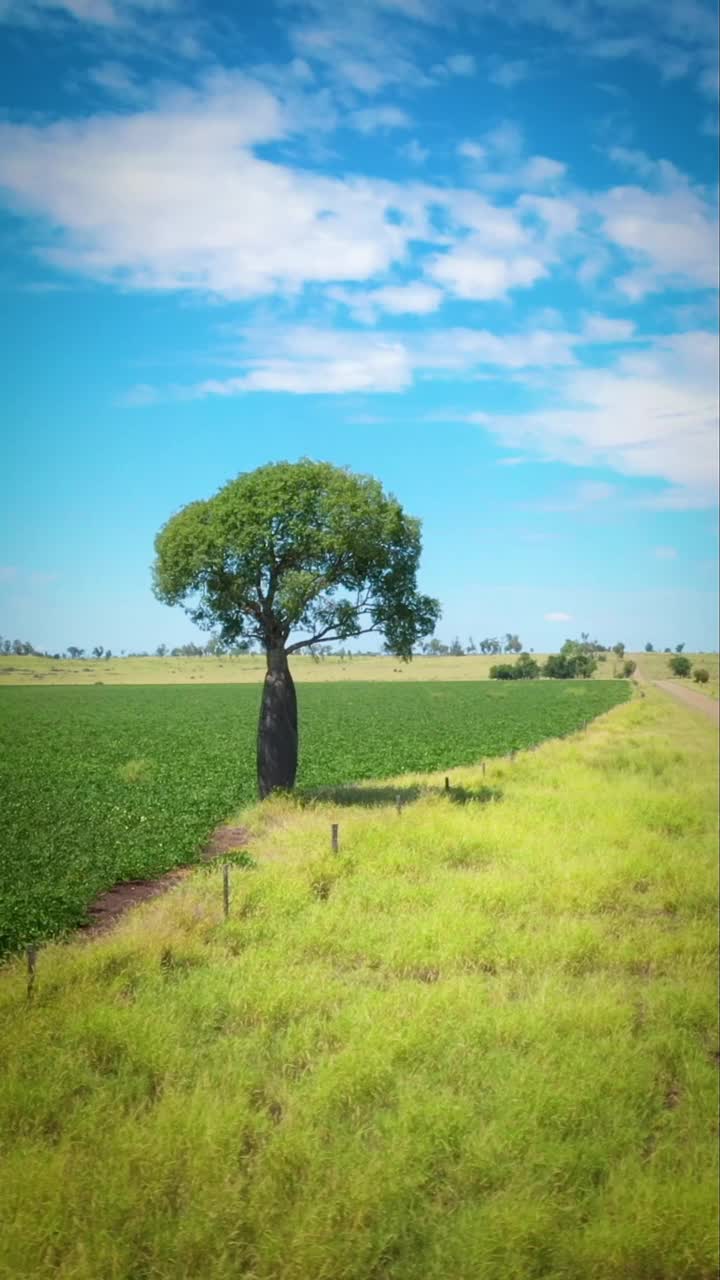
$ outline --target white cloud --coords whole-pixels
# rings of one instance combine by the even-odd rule
[[[674,178],[666,172],[665,190],[649,191],[636,186],[614,188],[593,201],[602,219],[602,230],[607,239],[624,250],[636,263],[636,269],[617,282],[621,290],[633,301],[666,287],[689,287],[716,288],[718,278],[718,231],[717,212],[700,192],[694,191],[674,169]]]
[[[513,289],[530,287],[547,274],[547,268],[538,258],[528,254],[506,259],[489,255],[483,251],[482,242],[477,243],[467,240],[448,253],[432,258],[427,267],[427,274],[454,295],[459,298],[479,301],[504,298]]]
[[[456,148],[457,154],[466,159],[477,162],[483,161],[487,155],[487,149],[478,143],[467,139],[459,143]]]
[[[406,112],[399,108],[392,106],[380,106],[359,109],[350,113],[346,121],[354,128],[361,133],[368,134],[383,130],[411,127],[412,121]]]
[[[444,299],[441,290],[417,280],[408,284],[383,286],[373,290],[349,290],[341,287],[328,290],[329,297],[346,305],[357,319],[365,323],[374,323],[379,312],[385,312],[391,314],[408,314],[425,315],[436,311]]]
[[[0,178],[19,208],[42,215],[54,228],[39,252],[56,266],[129,287],[152,289],[199,289],[234,298],[297,290],[307,281],[367,280],[403,256],[410,237],[430,235],[423,199],[407,187],[364,179],[335,179],[259,159],[251,149],[254,144],[282,139],[291,129],[291,120],[276,97],[259,84],[236,75],[216,75],[198,91],[165,91],[156,107],[133,115],[101,116],[47,126],[0,123]],[[302,116],[292,127],[303,128]]]
[[[134,75],[128,68],[117,62],[107,61],[89,69],[88,76],[92,83],[111,96],[123,99],[136,100],[144,96],[144,91],[137,81]]]
[[[526,414],[493,415],[488,427],[507,445],[525,450],[533,448],[542,456],[579,465],[605,465],[624,475],[662,479],[671,487],[645,504],[678,508],[715,504],[717,492],[718,442],[718,344],[716,335],[703,331],[659,338],[649,350],[625,353],[609,368],[575,368],[554,378],[556,403]]]
[[[387,337],[344,332],[316,330],[307,327],[275,333],[260,341],[257,356],[248,357],[249,370],[241,375],[224,380],[212,379],[179,391],[178,395],[199,398],[211,396],[233,396],[247,392],[281,391],[297,394],[340,394],[352,392],[401,392],[412,383],[412,363],[408,352],[400,341],[392,341]]]
[[[657,338],[650,346],[630,348],[607,368],[581,367],[575,349],[590,341],[607,342],[609,333],[597,316],[594,324],[575,334],[554,328],[502,336],[479,329],[455,328],[430,332],[357,331],[304,326],[242,330],[234,361],[239,371],[228,378],[216,378],[161,393],[179,398],[238,395],[249,392],[285,391],[300,394],[403,392],[418,378],[509,378],[531,382],[533,368],[539,372],[541,390],[553,399],[541,409],[517,415],[484,412],[442,413],[442,421],[462,421],[490,431],[505,447],[520,451],[521,457],[608,468],[622,475],[666,482],[665,490],[632,500],[634,505],[666,510],[714,505],[716,498],[717,440],[717,338],[706,332]],[[609,500],[616,490],[605,481],[581,484],[571,499],[552,506],[558,510],[576,510]],[[124,402],[151,403],[157,393],[140,386]],[[405,305],[400,297],[384,299],[396,306]]]
[[[648,63],[666,80],[686,75],[696,77],[700,92],[713,92],[712,73],[716,62],[717,34],[717,11],[711,0],[666,0],[658,4],[648,0],[621,0],[611,3],[605,0],[520,0],[483,0],[483,12],[518,29],[524,24],[531,28],[544,26],[561,39],[566,50],[574,57],[613,61],[626,59]],[[452,9],[472,7],[466,0],[457,0]]]
[[[420,87],[429,85],[433,82],[419,67],[414,56],[415,40],[411,37],[412,28],[389,20],[379,4],[347,5],[342,10],[334,3],[323,3],[314,0],[301,9],[299,19],[287,26],[287,34],[296,54],[312,65],[319,66],[326,77],[333,81],[342,92],[350,89],[362,94],[373,95],[391,85]],[[406,12],[402,16],[415,19],[418,14]],[[403,12],[397,4],[394,8],[396,17]]]
[[[677,549],[671,546],[659,546],[654,549],[655,558],[662,560],[673,560],[677,559],[678,555]]]
[[[154,89],[154,104],[133,114],[101,115],[61,123],[24,125],[0,122],[0,178],[17,209],[41,216],[51,226],[37,250],[52,265],[126,288],[198,290],[233,298],[296,293],[307,283],[366,282],[406,258],[410,247],[429,258],[424,298],[429,308],[434,284],[460,297],[479,299],[503,298],[514,288],[526,288],[547,273],[551,240],[574,230],[579,212],[570,200],[525,194],[514,210],[474,191],[360,178],[338,178],[257,157],[252,148],[263,143],[290,142],[296,133],[333,118],[321,93],[304,91],[293,76],[284,101],[264,85],[238,74],[216,73],[195,89]],[[355,110],[349,122],[364,130],[407,124],[405,114],[391,105]],[[446,254],[432,257],[433,243],[450,247]],[[543,162],[540,168],[549,176],[557,162]],[[111,66],[111,79],[119,90],[122,81]],[[536,157],[528,162],[541,179]]]
[[[559,237],[573,235],[578,228],[580,213],[579,207],[571,201],[562,197],[543,196],[531,194],[523,194],[518,198],[517,207],[522,214],[530,213],[542,222],[550,235]]]
[[[578,282],[585,287],[592,285],[610,268],[611,258],[607,251],[603,249],[597,249],[583,258],[576,272]]]
[[[631,320],[600,315],[587,315],[584,321],[583,332],[588,341],[598,343],[606,343],[627,342],[632,338],[635,331],[635,324]]]
[[[549,612],[544,614],[544,620],[550,622],[569,622],[573,620],[571,615],[567,613],[559,611],[554,612]]]
[[[563,163],[548,157],[538,155],[532,157],[519,170],[514,180],[517,184],[532,187],[543,185],[550,182],[555,182],[564,176],[568,167]]]
[[[488,370],[519,370],[533,367],[552,368],[574,364],[573,335],[554,331],[535,330],[528,333],[502,336],[478,329],[459,328],[414,334],[386,331],[366,331],[317,328],[303,325],[289,328],[248,329],[239,331],[240,344],[233,362],[243,372],[225,379],[208,379],[199,384],[169,388],[164,398],[194,398],[213,395],[231,396],[250,391],[286,390],[299,393],[338,394],[355,391],[394,392],[405,390],[417,374],[442,377],[460,372],[473,380],[486,376]],[[123,399],[125,406],[152,404],[159,398],[159,393],[145,384],[132,389]],[[476,423],[486,420],[486,416],[475,414],[457,419]],[[400,298],[394,300],[396,307],[403,305]]]
[[[0,5],[0,21],[32,23],[41,20],[43,15],[58,15],[100,27],[115,27],[122,26],[140,13],[151,14],[167,13],[175,8],[174,0],[5,0]]]
[[[15,582],[18,576],[18,569],[14,566],[0,566],[0,584]]]
[[[480,140],[465,139],[456,146],[457,154],[469,163],[474,181],[490,189],[512,188],[533,190],[559,181],[566,175],[567,167],[564,163],[542,155],[524,156],[524,136],[521,129],[514,121],[506,120],[484,134]]]
[[[511,89],[526,78],[528,73],[528,64],[524,59],[504,61],[492,69],[489,75],[490,82],[503,88]]]

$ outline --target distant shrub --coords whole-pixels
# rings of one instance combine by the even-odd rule
[[[708,682],[709,678],[709,672],[704,668],[695,668],[693,672],[693,677],[696,682],[704,684]]]
[[[602,652],[598,654],[598,661],[602,663],[606,662],[607,660],[607,653],[603,652]]]
[[[505,663],[493,665],[490,669],[490,678],[506,680],[529,679],[537,679],[540,674],[540,667],[536,660],[527,653],[521,653],[515,664]]]
[[[690,675],[692,666],[689,658],[681,654],[674,654],[668,661],[668,665],[675,676],[680,677],[686,677]]]
[[[636,670],[636,665],[635,661],[631,659],[628,659],[624,661],[622,674],[624,678],[628,678],[632,677]]]
[[[515,665],[516,678],[525,679],[537,679],[540,675],[540,667],[538,663],[530,654],[523,652],[519,656]]]
[[[574,659],[564,654],[556,654],[548,657],[543,667],[543,673],[547,678],[566,679],[573,678],[576,674],[576,664]]]
[[[560,654],[550,655],[544,664],[543,673],[546,677],[559,679],[590,678],[597,666],[597,661],[595,657],[581,647],[569,642],[565,644]]]

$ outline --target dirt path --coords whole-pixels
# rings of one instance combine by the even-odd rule
[[[112,929],[130,909],[174,888],[199,865],[195,862],[172,870],[154,879],[123,882],[100,894],[88,908],[88,923],[78,930],[77,936],[92,939]],[[206,862],[247,845],[249,833],[243,828],[221,825],[215,830],[203,851],[201,861]]]
[[[656,680],[648,682],[638,667],[635,673],[635,677],[639,684],[646,685],[650,683],[686,705],[703,713],[716,724],[720,724],[720,703],[704,695],[671,680]]]
[[[684,686],[677,684],[670,680],[662,680],[651,682],[657,687],[669,694],[677,700],[703,713],[716,724],[720,724],[720,705],[717,701]]]

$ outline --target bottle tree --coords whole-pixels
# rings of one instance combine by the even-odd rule
[[[157,599],[170,605],[182,605],[196,625],[216,631],[224,644],[258,640],[267,658],[257,737],[257,777],[260,797],[294,786],[298,757],[298,724],[296,695],[287,657],[303,647],[379,632],[384,638],[386,650],[408,661],[417,641],[432,632],[440,615],[439,602],[417,591],[417,573],[421,549],[420,521],[406,514],[398,501],[374,478],[307,458],[296,463],[278,462],[238,476],[207,500],[192,502],[171,517],[156,536],[152,586]]]

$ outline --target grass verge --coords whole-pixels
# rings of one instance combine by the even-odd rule
[[[233,869],[230,919],[224,922],[219,871],[199,871],[176,891],[132,914],[115,933],[92,944],[50,945],[40,953],[34,998],[27,1000],[24,966],[13,961],[0,980],[3,1247],[0,1276],[9,1278],[227,1280],[526,1280],[708,1280],[716,1274],[717,1020],[716,983],[715,734],[700,717],[649,689],[646,697],[615,709],[581,735],[505,761],[452,771],[465,803],[437,791],[438,778],[404,777],[398,784],[405,808],[367,803],[349,790],[305,807],[281,799],[241,815],[254,831],[255,868]],[[329,822],[340,823],[340,854],[329,854]]]

